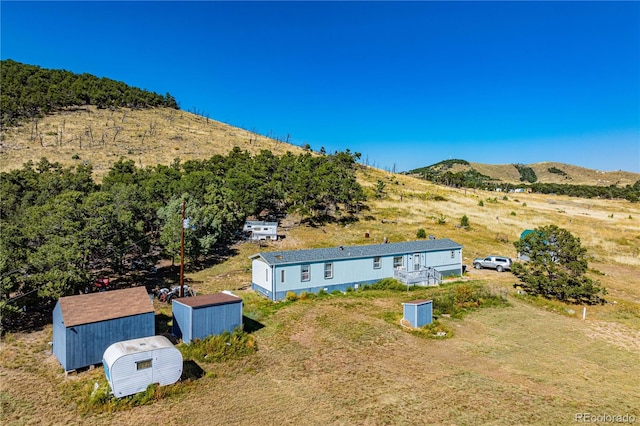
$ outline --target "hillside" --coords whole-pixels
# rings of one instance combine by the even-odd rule
[[[633,184],[640,180],[640,174],[626,171],[602,171],[556,162],[542,162],[524,165],[518,165],[522,169],[530,168],[535,174],[535,180],[524,183],[545,183],[598,186],[606,186],[615,185],[621,187]],[[440,175],[448,171],[454,174],[459,173],[467,174],[472,173],[480,174],[485,177],[484,181],[495,183],[521,184],[523,175],[515,164],[486,164],[461,160],[447,160],[428,166],[411,170],[406,174],[424,176],[425,172]]]
[[[254,154],[266,149],[276,154],[283,154],[288,151],[296,154],[304,151],[299,147],[184,111],[163,107],[148,109],[117,108],[103,109],[88,105],[81,107],[72,107],[38,119],[32,119],[17,126],[3,129],[0,145],[0,172],[21,167],[27,161],[36,162],[43,157],[63,165],[92,164],[95,178],[99,180],[119,158],[131,159],[140,167],[159,164],[169,165],[176,157],[182,160],[211,158],[215,154],[225,155],[235,146]]]

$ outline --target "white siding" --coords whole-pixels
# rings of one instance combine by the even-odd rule
[[[252,283],[265,289],[272,292],[273,287],[272,278],[272,270],[263,260],[259,258],[255,258],[252,262]]]

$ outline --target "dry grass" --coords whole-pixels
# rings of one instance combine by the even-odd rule
[[[358,178],[372,195],[378,180],[386,182],[384,199],[370,199],[358,222],[342,225],[334,222],[322,227],[299,226],[299,218],[289,217],[278,230],[286,237],[263,248],[252,243],[237,244],[235,255],[212,267],[186,276],[200,294],[231,288],[244,298],[246,311],[265,326],[254,333],[259,352],[243,360],[200,365],[209,374],[160,402],[130,410],[91,415],[81,415],[76,398],[87,398],[96,381],[105,380],[101,368],[66,377],[50,351],[51,327],[29,333],[6,336],[0,345],[0,400],[2,424],[365,424],[573,424],[577,413],[640,416],[640,397],[637,391],[640,363],[640,205],[622,201],[596,200],[526,194],[503,194],[440,187],[412,178],[363,167]],[[406,298],[428,297],[429,293],[362,293],[272,305],[246,288],[250,283],[250,255],[261,251],[358,244],[413,240],[419,227],[439,238],[450,238],[464,245],[464,262],[469,266],[473,258],[491,253],[515,256],[512,243],[523,230],[554,223],[573,232],[593,256],[590,273],[609,289],[609,304],[588,308],[586,321],[581,320],[581,308],[543,300],[525,301],[514,295],[512,274],[470,270],[467,276],[508,291],[511,307],[479,310],[460,320],[440,318],[456,335],[445,340],[429,340],[406,332],[384,319],[401,313]],[[464,214],[470,219],[470,231],[456,227]],[[181,151],[205,151],[182,143]],[[156,305],[157,311],[169,315],[169,306]]]
[[[93,165],[95,179],[100,180],[114,162],[121,158],[133,160],[138,167],[160,164],[169,164],[176,158],[183,160],[209,158],[216,154],[226,155],[235,145],[254,154],[265,148],[278,155],[290,151],[295,153],[302,152],[301,148],[272,139],[207,118],[182,111],[164,108],[135,110],[125,108],[114,110],[89,107],[74,108],[59,114],[44,117],[37,122],[37,131],[35,122],[26,123],[20,127],[4,129],[2,133],[0,171],[10,170],[28,161],[38,162],[42,157],[66,165],[70,165],[87,162]],[[79,159],[72,159],[76,154]]]

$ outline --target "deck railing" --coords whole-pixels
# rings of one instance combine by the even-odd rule
[[[432,286],[439,285],[442,279],[442,274],[433,268],[422,268],[417,271],[408,271],[401,269],[394,269],[394,277],[405,284],[410,285],[416,284],[419,285]]]

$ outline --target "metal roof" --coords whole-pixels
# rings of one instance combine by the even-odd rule
[[[245,227],[246,225],[259,226],[277,226],[278,224],[278,222],[274,222],[258,221],[246,221],[245,223]]]
[[[58,302],[60,306],[62,317],[65,327],[69,327],[126,317],[145,313],[154,312],[153,305],[145,287],[141,286],[120,290],[116,290],[78,295],[61,297]]]
[[[198,296],[182,298],[173,300],[173,303],[179,303],[195,308],[210,306],[227,304],[234,303],[238,303],[242,301],[242,299],[236,296],[231,295],[224,293],[218,293],[216,294],[200,295]]]
[[[415,300],[407,302],[401,303],[404,305],[420,305],[428,303],[430,303],[433,301],[430,299],[418,299],[420,300]]]
[[[269,265],[277,265],[318,262],[362,258],[368,258],[378,256],[401,255],[411,253],[448,250],[459,249],[463,246],[449,239],[436,239],[434,240],[422,240],[405,242],[357,246],[342,246],[329,248],[325,248],[285,251],[263,252],[250,256],[251,260],[260,257]]]

